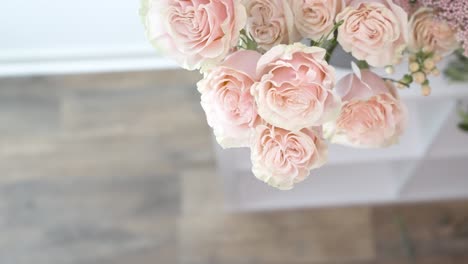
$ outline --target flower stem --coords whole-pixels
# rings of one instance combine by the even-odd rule
[[[394,83],[400,84],[408,88],[411,86],[407,83],[400,81],[390,78],[381,78],[386,81],[390,81]]]
[[[333,40],[326,42],[326,45],[322,45],[322,46],[326,51],[325,59],[328,63],[330,61],[331,57],[331,56],[336,48],[338,44],[339,43],[335,40],[337,39],[333,39]]]
[[[338,33],[338,29],[344,22],[344,20],[342,20],[337,23],[336,22],[334,26],[331,30],[327,35],[321,37],[319,41],[318,40],[318,45],[321,46],[328,41],[328,40],[333,33],[334,38],[330,41],[336,41],[337,39]]]
[[[335,24],[331,31],[327,34],[323,36],[317,41],[312,40],[311,42],[311,46],[316,46],[324,48],[326,51],[325,59],[328,63],[329,62],[332,54],[338,44],[337,38],[338,36],[338,28],[345,22],[342,20]],[[333,34],[333,38],[329,39],[332,34]]]

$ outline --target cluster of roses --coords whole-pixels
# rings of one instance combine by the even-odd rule
[[[322,166],[327,161],[327,146],[325,138],[332,143],[361,147],[380,147],[389,146],[397,142],[404,129],[407,113],[392,82],[382,78],[365,67],[361,69],[354,67],[354,74],[349,74],[336,83],[335,69],[327,63],[328,54],[337,43],[366,65],[389,68],[400,62],[407,46],[426,59],[453,51],[458,45],[447,28],[440,22],[436,23],[431,9],[419,9],[410,20],[402,5],[390,0],[143,0],[141,12],[148,36],[154,45],[173,58],[183,67],[190,70],[199,69],[205,76],[198,84],[202,106],[206,113],[208,123],[213,129],[218,142],[223,148],[250,147],[253,172],[256,177],[279,189],[289,189],[306,178],[312,169]],[[410,84],[408,77],[396,83]],[[300,43],[307,38],[312,44],[308,46]],[[410,24],[418,25],[417,29]]]

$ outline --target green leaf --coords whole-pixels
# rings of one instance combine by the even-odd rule
[[[468,132],[468,123],[459,123],[458,126],[462,131],[467,132]]]
[[[361,69],[369,69],[370,67],[368,63],[364,60],[360,60],[356,62],[357,66]]]
[[[448,65],[444,71],[444,73],[451,81],[460,82],[468,82],[468,58],[463,55],[463,50],[458,50],[455,52],[455,56],[454,58]]]

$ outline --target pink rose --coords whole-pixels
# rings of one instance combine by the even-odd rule
[[[208,123],[214,130],[214,133],[219,144],[224,148],[235,147],[248,147],[252,128],[257,118],[257,113],[254,100],[250,92],[251,87],[256,80],[256,68],[257,62],[261,55],[254,51],[241,50],[236,52],[231,55],[219,66],[208,72],[203,80],[198,83],[198,89],[201,94],[201,104],[206,114]]]
[[[340,12],[343,5],[343,0],[289,0],[294,17],[295,25],[297,29],[304,38],[308,38],[317,41],[323,36],[330,32],[333,29],[336,15]]]
[[[251,149],[252,171],[256,177],[272,186],[282,190],[292,189],[294,184],[302,181],[309,175],[310,170],[321,167],[326,162],[328,153],[326,144],[319,137],[317,132],[311,129],[305,129],[295,132],[290,131],[268,125],[258,125],[255,130],[255,134],[252,141]]]
[[[152,43],[171,55],[185,68],[191,70],[219,63],[238,43],[240,32],[245,25],[246,21],[246,14],[245,9],[239,0],[234,0],[143,0],[141,12],[148,36]]]
[[[432,9],[428,8],[420,8],[417,12],[412,15],[410,20],[409,47],[411,51],[416,52],[420,50],[424,47],[428,47],[433,51],[441,55],[447,55],[456,50],[460,46],[457,40],[455,31],[444,21],[437,19]]]
[[[300,40],[300,36],[297,32],[294,26],[293,16],[289,6],[286,0],[245,0],[245,5],[248,17],[246,30],[253,38],[257,43],[259,47],[265,50],[268,50],[274,46],[280,44],[288,44]]]
[[[353,0],[349,4],[336,18],[337,21],[345,21],[338,31],[338,41],[346,52],[351,52],[354,57],[359,60],[364,60],[373,66],[380,67],[397,64],[400,62],[407,40],[408,28],[408,17],[405,11],[399,6],[395,4],[390,0],[377,0],[373,1],[357,0]]]
[[[390,83],[385,82],[381,77],[368,70],[363,70],[354,74],[349,74],[339,81],[336,87],[337,92],[342,98],[344,104],[339,117],[335,122],[324,125],[325,132],[332,143],[347,145],[357,147],[372,148],[389,146],[396,143],[403,132],[407,119],[406,108],[400,100],[394,86]]]
[[[307,127],[318,126],[335,118],[339,112],[340,100],[335,94],[332,89],[335,83],[335,70],[323,59],[327,51],[318,47],[308,47],[300,43],[296,43],[292,45],[280,45],[276,46],[262,56],[258,62],[257,71],[258,76],[263,76],[251,89],[258,107],[258,113],[265,121],[275,126],[294,131],[300,130]]]

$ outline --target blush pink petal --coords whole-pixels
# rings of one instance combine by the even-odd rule
[[[335,70],[324,59],[325,53],[324,49],[316,47],[307,47],[299,42],[292,45],[279,45],[271,49],[260,58],[257,68],[257,75],[262,77],[252,88],[252,94],[255,99],[259,115],[268,123],[281,128],[293,131],[298,131],[307,127],[319,126],[334,119],[338,113],[341,105],[340,99],[333,89],[335,82]]]
[[[326,163],[328,154],[327,146],[320,136],[319,129],[304,129],[300,131],[293,132],[279,128],[266,124],[260,124],[255,129],[254,135],[251,142],[251,151],[252,171],[257,178],[276,188],[283,190],[288,190],[293,188],[295,184],[305,180],[308,176],[311,170],[321,167]]]
[[[401,101],[394,86],[381,79],[381,77],[369,70],[363,70],[358,74],[349,74],[339,81],[336,88],[338,93],[342,96],[343,104],[339,117],[334,121],[324,125],[324,129],[326,136],[332,143],[365,148],[370,148],[387,147],[397,143],[406,126],[407,120],[407,111],[405,106]]]
[[[257,80],[257,75],[256,71],[257,63],[261,57],[261,54],[255,51],[247,50],[241,50],[227,57],[223,63],[224,66],[227,67],[234,68],[243,73],[247,75],[252,77],[253,79]]]
[[[455,30],[450,27],[447,22],[438,19],[434,10],[430,8],[426,8],[422,7],[415,12],[410,19],[409,45],[408,46],[410,50],[415,53],[425,47],[438,54],[438,55],[445,56],[450,54],[461,46],[460,45],[457,40]]]
[[[397,64],[401,61],[402,53],[406,45],[408,38],[408,16],[404,10],[390,0],[379,0],[375,1],[363,0],[353,0],[347,2],[347,6],[342,12],[337,15],[336,21],[344,21],[344,24],[339,28],[338,41],[346,52],[350,52],[353,56],[359,60],[365,60],[372,66],[381,67],[389,65]]]
[[[202,1],[192,0],[181,1],[177,0],[143,0],[141,11],[143,21],[146,27],[147,35],[153,45],[174,59],[184,68],[190,70],[199,69],[206,70],[221,62],[231,51],[238,43],[240,32],[246,23],[246,12],[244,7],[240,1],[236,0],[206,0]]]
[[[207,72],[204,79],[197,83],[199,92],[201,93],[201,104],[206,114],[208,125],[213,128],[214,133],[218,142],[223,148],[244,147],[249,146],[250,138],[253,128],[256,124],[257,118],[257,110],[254,99],[250,92],[252,86],[257,79],[255,70],[257,62],[261,55],[258,52],[241,50],[233,53],[229,56],[218,66]]]
[[[317,41],[323,36],[329,33],[332,29],[334,25],[336,16],[342,9],[344,6],[344,0],[289,0],[289,5],[290,3],[292,14],[293,12],[294,23],[298,31],[304,38],[308,38]]]
[[[377,94],[389,93],[390,91],[388,86],[383,79],[379,76],[373,73],[369,70],[361,70],[361,79],[355,74],[349,74],[342,78],[337,84],[335,88],[337,93],[342,99],[344,101],[349,101],[353,99],[366,100],[373,96]]]
[[[279,44],[289,44],[300,40],[301,37],[294,25],[294,18],[289,4],[287,0],[244,0],[244,4],[246,8],[248,18],[247,19],[246,31],[251,35],[261,49],[266,51]]]

